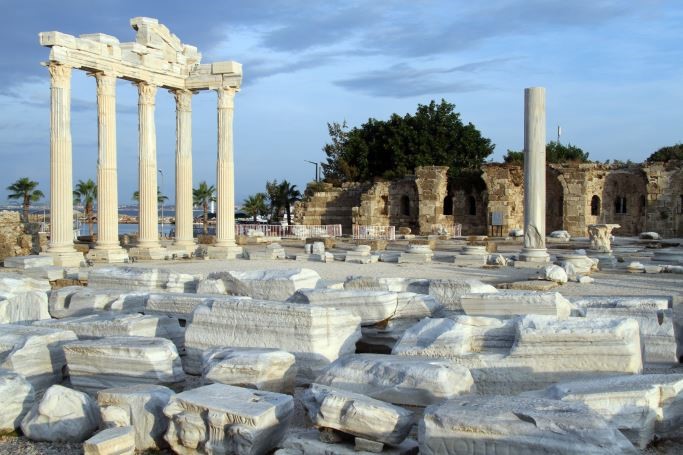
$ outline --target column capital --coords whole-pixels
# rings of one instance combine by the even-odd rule
[[[191,105],[193,92],[191,90],[183,89],[176,89],[168,91],[174,95],[176,102],[176,111],[191,112],[192,110]]]
[[[221,109],[227,108],[232,109],[234,108],[234,97],[238,90],[237,88],[233,87],[221,87],[215,90],[218,94],[218,108]]]
[[[97,95],[115,95],[116,80],[117,78],[115,74],[104,72],[95,72],[90,74],[95,77],[97,85]]]
[[[155,98],[157,90],[157,86],[143,81],[135,83],[137,85],[139,94],[138,103],[140,105],[155,105]]]
[[[50,73],[51,77],[51,85],[54,87],[66,87],[70,86],[71,74],[72,67],[52,62],[48,64],[48,69]]]

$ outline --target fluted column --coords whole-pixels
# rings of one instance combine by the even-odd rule
[[[521,261],[536,262],[546,262],[549,258],[545,244],[546,198],[546,101],[545,88],[541,87],[525,88],[524,147],[524,246],[520,255]]]
[[[48,66],[51,78],[50,170],[50,220],[51,228],[48,253],[75,253],[73,242],[73,198],[72,175],[72,143],[70,127],[71,67],[50,62]]]
[[[233,126],[234,98],[237,88],[218,88],[218,141],[217,164],[217,220],[216,247],[235,247],[234,216],[234,172],[233,149]]]
[[[138,248],[160,248],[158,230],[157,181],[156,141],[155,121],[154,117],[156,86],[143,82],[137,83],[139,96],[138,102],[139,112],[139,227]]]
[[[191,108],[192,92],[188,90],[172,90],[176,100],[176,193],[175,240],[174,244],[180,247],[194,247],[193,232],[193,214],[192,207],[193,203],[192,170],[192,112]]]
[[[94,73],[97,84],[98,132],[97,195],[97,238],[96,249],[112,250],[120,248],[118,237],[118,204],[117,171],[116,118],[116,76],[101,72]]]

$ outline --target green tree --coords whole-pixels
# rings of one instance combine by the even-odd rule
[[[271,221],[275,222],[279,221],[280,217],[281,201],[279,187],[280,185],[276,179],[272,181],[267,181],[266,184],[266,193],[265,193],[267,200],[269,216]]]
[[[569,143],[566,146],[553,140],[546,145],[546,163],[555,163],[578,162],[582,163],[589,162],[589,153],[584,151],[580,148]],[[523,151],[516,151],[508,149],[507,153],[503,158],[505,163],[509,163],[522,164],[524,160],[524,155]]]
[[[93,227],[94,223],[94,209],[93,211],[94,204],[97,199],[97,185],[91,178],[86,181],[79,180],[73,192],[74,204],[83,204],[85,211],[85,215],[88,225],[88,230],[89,236],[93,236],[94,231]]]
[[[203,213],[202,219],[203,227],[203,234],[208,235],[208,214],[210,202],[215,201],[215,188],[213,185],[209,186],[205,181],[202,181],[197,188],[193,188],[193,200],[194,204],[202,207]]]
[[[254,224],[255,222],[256,224],[258,215],[264,216],[263,215],[267,214],[268,210],[266,206],[266,194],[262,193],[258,193],[248,196],[243,202],[242,209],[245,213],[253,217]]]
[[[672,160],[683,160],[683,144],[680,143],[670,146],[663,147],[652,153],[647,159],[648,162],[662,162]]]
[[[32,202],[36,202],[45,196],[41,191],[35,188],[40,184],[26,177],[22,177],[6,188],[10,193],[8,196],[9,199],[23,200],[23,206],[22,217],[24,222],[29,222],[29,209]]]
[[[301,195],[300,191],[296,187],[296,185],[291,185],[287,180],[283,180],[278,187],[278,197],[281,207],[284,207],[288,224],[291,225],[291,206],[298,201],[301,200]]]
[[[161,204],[165,203],[168,199],[168,197],[162,193],[161,192],[159,188],[157,188],[157,204]],[[133,194],[132,199],[137,202],[139,203],[139,192],[137,189]]]
[[[494,146],[489,139],[483,137],[472,123],[464,124],[455,110],[456,106],[443,100],[438,104],[432,100],[429,105],[419,105],[415,114],[407,114],[402,117],[393,113],[387,121],[371,119],[359,127],[355,127],[347,131],[345,124],[332,123],[327,125],[332,142],[323,147],[328,162],[322,165],[326,181],[336,183],[347,181],[367,181],[376,177],[391,178],[401,177],[414,171],[417,166],[439,165],[448,166],[450,176],[455,177],[464,169],[478,168],[493,151]]]

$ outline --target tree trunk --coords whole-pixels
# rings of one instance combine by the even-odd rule
[[[24,194],[23,211],[23,221],[26,223],[30,222],[29,221],[29,217],[30,199],[28,194]]]
[[[287,219],[288,225],[291,225],[291,209],[289,204],[287,204],[286,203],[285,208]]]
[[[89,236],[92,238],[94,230],[93,223],[93,213],[92,203],[88,202],[85,207],[86,216],[88,223],[88,228]]]
[[[205,201],[203,204],[203,234],[206,235],[208,234],[208,205]]]

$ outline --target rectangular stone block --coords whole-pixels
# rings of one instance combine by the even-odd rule
[[[559,319],[567,319],[570,315],[573,305],[558,292],[542,292],[507,290],[502,290],[494,293],[476,293],[463,295],[460,299],[463,310],[467,315],[478,316],[511,317],[517,315],[536,314],[553,316]]]
[[[10,268],[27,269],[37,267],[45,267],[54,265],[54,260],[52,256],[40,256],[37,255],[33,256],[22,256],[6,257],[4,260],[4,268]]]

